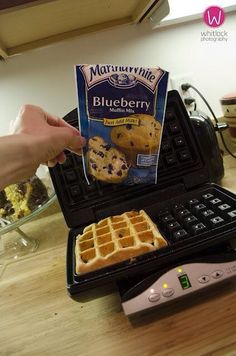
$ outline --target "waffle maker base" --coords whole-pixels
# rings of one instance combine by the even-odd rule
[[[70,295],[76,300],[84,301],[109,293],[126,281],[146,278],[148,274],[152,274],[174,264],[177,264],[197,254],[201,255],[205,250],[228,241],[236,236],[236,198],[234,194],[214,183],[210,182],[207,168],[199,146],[200,144],[195,135],[187,112],[177,91],[170,91],[168,97],[158,170],[158,183],[154,185],[144,185],[128,186],[91,181],[90,186],[86,183],[83,173],[82,158],[66,151],[67,159],[65,163],[50,169],[51,176],[59,202],[67,224],[70,229],[68,240],[67,257],[67,288]],[[75,271],[75,246],[76,236],[83,231],[84,227],[106,217],[123,213],[133,209],[138,210],[143,209],[153,220],[168,243],[167,247],[137,257],[131,261],[126,261],[85,274],[77,275]],[[78,128],[78,116],[76,108],[63,118],[72,125]]]

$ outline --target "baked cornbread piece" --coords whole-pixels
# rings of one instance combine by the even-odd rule
[[[40,205],[48,199],[47,189],[41,180],[37,176],[33,176],[32,178],[28,179],[16,184],[13,184],[5,188],[0,194],[0,218],[9,218],[12,220],[16,220],[21,218],[29,214],[34,210]]]
[[[76,273],[79,274],[86,273],[103,267],[126,260],[150,251],[158,249],[167,245],[167,242],[160,233],[157,227],[143,209],[139,211],[134,211],[126,212],[120,215],[109,217],[98,222],[88,226],[83,230],[83,234],[77,236],[75,249],[76,261]]]
[[[119,183],[123,181],[127,176],[129,168],[124,154],[115,148],[105,142],[100,136],[95,136],[89,139],[88,148],[88,157],[89,171],[96,179],[110,183]]]

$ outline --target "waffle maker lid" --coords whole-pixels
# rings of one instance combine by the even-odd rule
[[[158,183],[155,185],[143,185],[127,186],[120,184],[112,184],[95,181],[88,185],[83,174],[82,158],[70,152],[66,152],[67,159],[65,163],[50,169],[50,173],[55,189],[64,217],[69,228],[75,228],[84,226],[105,217],[114,210],[115,213],[126,211],[133,208],[133,204],[132,200],[135,199],[135,206],[137,209],[142,207],[143,196],[151,202],[156,200],[156,195],[162,192],[163,198],[169,198],[173,195],[173,191],[181,189],[187,191],[209,181],[209,176],[192,127],[189,116],[178,92],[176,91],[168,91],[167,103],[158,170]],[[78,114],[77,109],[74,109],[63,118],[74,127],[78,127]]]

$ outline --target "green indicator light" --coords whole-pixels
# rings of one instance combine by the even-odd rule
[[[180,282],[182,289],[185,289],[183,290],[190,288],[191,286],[190,280],[189,279],[187,275],[188,274],[184,274],[178,277],[178,278]]]

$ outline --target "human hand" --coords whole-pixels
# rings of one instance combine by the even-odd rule
[[[16,119],[11,128],[12,133],[24,135],[25,139],[29,146],[29,150],[35,163],[40,164],[46,164],[51,167],[55,166],[58,163],[64,163],[66,157],[63,151],[67,149],[74,152],[74,153],[81,154],[81,149],[87,141],[81,136],[79,131],[61,119],[44,111],[42,108],[32,105],[24,105],[20,110]],[[26,157],[25,159],[30,159],[30,157]]]

